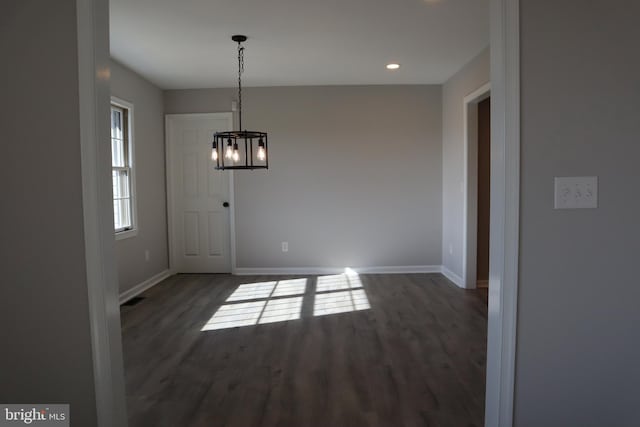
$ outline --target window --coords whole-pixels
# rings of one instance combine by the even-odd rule
[[[111,145],[114,222],[114,226],[117,239],[133,237],[136,233],[133,162],[132,119],[133,106],[123,101],[112,98],[111,113]]]

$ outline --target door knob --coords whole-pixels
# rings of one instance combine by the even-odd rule
[[[228,206],[229,208],[229,203],[227,202],[223,202],[223,207],[227,208]]]

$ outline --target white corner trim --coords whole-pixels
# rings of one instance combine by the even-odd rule
[[[487,359],[485,425],[493,427],[512,427],[514,415],[514,396],[515,380],[519,242],[520,164],[520,18],[519,0],[491,0],[491,60],[492,104],[491,178],[490,272],[489,277]]]
[[[109,13],[107,0],[76,0],[79,122],[85,260],[89,316],[88,320],[91,338],[96,415],[95,425],[99,427],[127,426],[124,378],[122,358],[120,320],[118,304],[116,266],[114,248],[110,163],[108,110],[109,106],[109,51],[108,42],[109,32],[108,23]]]
[[[461,288],[465,288],[463,279],[458,275],[443,265],[441,268],[441,272],[443,275],[457,286]]]
[[[345,272],[345,267],[302,267],[288,268],[235,268],[235,274],[240,276],[247,275],[319,275],[340,274]],[[369,267],[362,267],[352,268],[350,269],[360,274],[397,274],[420,273],[441,273],[441,266],[437,265],[433,266],[424,265],[420,266],[391,266]]]
[[[463,102],[465,105],[473,102],[477,103],[489,97],[489,95],[491,88],[491,82],[486,82],[463,98]]]
[[[168,269],[166,269],[146,280],[121,293],[119,299],[120,305],[149,289],[174,274]]]

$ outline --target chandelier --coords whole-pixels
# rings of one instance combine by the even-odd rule
[[[215,132],[212,146],[212,152],[211,159],[216,162],[215,169],[219,170],[258,169],[268,169],[268,157],[267,136],[266,132],[243,130],[242,123],[242,82],[241,78],[244,70],[244,48],[241,44],[246,41],[247,37],[243,35],[233,35],[232,40],[238,44],[238,119],[239,125],[237,131]]]

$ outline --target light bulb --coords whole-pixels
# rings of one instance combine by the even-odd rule
[[[265,149],[263,146],[259,146],[257,153],[257,157],[260,161],[264,161],[266,157],[266,154]]]
[[[218,155],[217,148],[213,148],[212,151],[211,158],[213,161],[217,161],[218,159]]]
[[[233,149],[231,144],[230,144],[226,146],[225,154],[225,158],[230,159],[233,157]]]
[[[232,156],[234,162],[237,162],[239,159],[238,144],[234,142]]]

